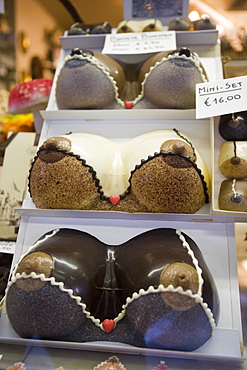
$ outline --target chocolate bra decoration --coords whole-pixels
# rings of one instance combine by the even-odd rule
[[[100,210],[132,212],[179,213],[195,213],[209,200],[208,189],[209,179],[207,168],[201,155],[186,137],[175,130],[155,130],[136,137],[124,143],[113,142],[106,138],[98,135],[85,133],[75,133],[47,139],[39,149],[30,169],[29,182],[29,191],[35,205],[39,208]]]
[[[124,69],[119,63],[112,58],[99,52],[83,50],[76,48],[65,59],[58,73],[56,81],[55,94],[58,109],[110,109],[133,108],[140,109],[144,108],[169,109],[190,109],[195,108],[195,84],[207,81],[206,74],[200,62],[198,55],[187,48],[182,48],[179,50],[161,52],[150,58],[142,65],[138,74],[137,81],[130,82],[128,77],[129,73],[133,76],[133,66],[130,72],[129,72],[126,64]]]
[[[108,245],[86,232],[64,228],[48,232],[33,245],[21,259],[13,271],[12,278],[7,287],[5,298],[7,312],[11,325],[20,337],[82,342],[97,341],[115,341],[145,347],[189,351],[193,350],[201,346],[210,338],[219,319],[219,300],[216,286],[197,244],[187,235],[178,230],[166,228],[155,229],[144,232],[119,245]]]

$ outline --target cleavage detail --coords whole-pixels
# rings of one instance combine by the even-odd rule
[[[212,279],[201,253],[193,240],[186,235],[186,242],[183,246],[181,234],[173,229],[157,229],[148,231],[133,238],[122,244],[114,246],[107,245],[95,237],[85,232],[68,229],[59,229],[45,235],[22,257],[21,262],[29,255],[42,252],[50,256],[53,262],[49,278],[53,277],[55,281],[64,284],[65,289],[72,289],[74,296],[79,296],[86,306],[86,310],[92,315],[100,320],[116,318],[121,311],[122,307],[133,294],[142,290],[147,291],[151,286],[157,289],[160,284],[160,277],[163,270],[168,266],[174,263],[185,263],[194,267],[197,271],[199,279],[199,285],[194,293],[201,295],[213,310],[212,290],[210,286]],[[20,262],[14,274],[18,274],[24,269],[29,274],[37,268],[34,262],[33,266],[34,270],[30,270],[30,263]]]

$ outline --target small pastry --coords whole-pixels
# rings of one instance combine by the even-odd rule
[[[85,34],[89,33],[89,28],[88,30],[84,28],[84,23],[77,22],[73,24],[68,31],[68,36],[87,35]]]
[[[221,184],[219,194],[219,207],[221,210],[225,210],[235,212],[247,212],[247,180],[246,180],[227,179],[229,180],[224,180]]]
[[[243,141],[247,140],[247,111],[242,111],[244,112],[238,112],[233,114],[229,114],[223,115],[220,117],[219,126],[219,132],[223,139],[227,140],[228,141]]]
[[[219,166],[220,171],[225,177],[230,178],[243,179],[247,177],[247,141],[228,141],[223,144],[220,149]]]
[[[112,28],[110,24],[106,21],[102,23],[90,24],[88,24],[77,22],[71,26],[68,32],[68,36],[80,35],[97,34],[106,34],[111,33]]]
[[[183,19],[179,17],[178,17],[169,22],[168,29],[168,30],[183,31],[188,31],[192,28],[192,24],[190,20],[188,19]]]
[[[205,30],[216,29],[216,25],[214,21],[211,18],[207,17],[198,20],[194,22],[193,21],[194,30]]]

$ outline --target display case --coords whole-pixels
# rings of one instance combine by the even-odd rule
[[[141,134],[158,129],[177,129],[189,137],[200,151],[205,161],[212,179],[210,202],[194,214],[154,213],[134,213],[111,211],[39,209],[35,206],[28,191],[21,209],[16,210],[22,217],[14,258],[13,267],[34,242],[47,232],[55,229],[68,228],[87,232],[104,242],[113,245],[123,243],[144,231],[160,228],[169,228],[180,229],[198,243],[215,281],[219,294],[221,310],[219,322],[214,334],[203,346],[191,352],[141,348],[120,343],[104,342],[88,342],[84,343],[20,338],[12,329],[4,306],[0,319],[0,343],[24,344],[29,346],[65,349],[76,349],[84,352],[86,359],[88,351],[102,354],[121,354],[134,356],[137,362],[150,357],[156,357],[161,360],[168,359],[182,359],[186,367],[186,361],[192,360],[205,361],[214,361],[231,365],[244,363],[242,348],[242,334],[239,291],[238,286],[237,263],[234,229],[234,222],[247,222],[247,213],[222,212],[218,210],[217,200],[220,177],[217,166],[220,141],[217,129],[217,119],[195,119],[195,109],[185,110],[147,109],[143,110],[57,110],[54,84],[46,111],[42,112],[44,122],[40,138],[40,146],[48,137],[63,135],[69,132],[81,132],[101,135],[116,143],[125,142]],[[214,31],[206,32],[201,36],[189,33],[177,34],[178,45],[185,45],[199,54],[210,80],[222,79],[222,67],[219,42]],[[62,48],[54,80],[55,82],[62,62],[73,47],[102,50],[104,36],[77,36],[71,37],[66,35],[61,38]],[[132,56],[125,56],[123,58],[125,64],[135,62]],[[126,356],[125,367],[132,363]]]

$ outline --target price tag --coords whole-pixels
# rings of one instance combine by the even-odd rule
[[[0,241],[0,251],[1,253],[5,253],[14,254],[15,250],[15,247],[16,243],[14,242]]]
[[[172,50],[176,49],[176,35],[175,31],[159,31],[155,32],[128,33],[110,34],[106,34],[104,46],[102,52],[104,54],[141,54],[158,52],[166,50]]]
[[[196,119],[218,116],[231,113],[243,111],[247,110],[247,76],[242,76],[211,82],[196,84]]]

